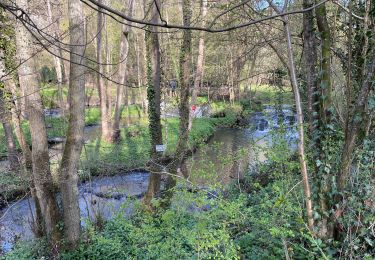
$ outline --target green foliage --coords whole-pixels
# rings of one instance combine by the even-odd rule
[[[369,260],[373,254],[373,236],[368,230],[374,222],[373,192],[372,187],[373,183],[369,181],[373,173],[374,141],[367,140],[360,152],[356,154],[358,169],[352,177],[351,186],[352,192],[347,201],[350,211],[346,214],[341,223],[344,229],[348,230],[348,239],[341,243],[328,243],[312,235],[307,229],[305,221],[303,188],[301,183],[297,157],[280,135],[283,131],[277,130],[273,136],[273,145],[267,152],[268,161],[256,163],[242,179],[231,184],[229,188],[218,190],[216,185],[208,185],[204,187],[180,180],[177,184],[169,209],[161,208],[162,198],[153,199],[155,212],[144,211],[139,201],[128,201],[112,220],[105,222],[102,229],[96,230],[94,224],[87,226],[78,250],[60,253],[61,259],[268,259],[284,259],[286,250],[292,259],[333,259],[339,254],[347,258],[356,257]],[[19,247],[10,254],[4,259],[38,259],[44,254],[37,245],[26,244]],[[214,177],[208,167],[202,169],[196,174]],[[178,128],[178,121],[174,119],[168,122],[170,128]],[[229,160],[235,160],[235,155],[228,155],[220,161],[224,164]],[[199,127],[195,126],[197,132],[201,128],[206,129],[207,124],[197,120]],[[125,213],[124,209],[129,209],[129,204],[132,209],[131,217]],[[357,216],[361,216],[360,222]]]
[[[51,117],[47,116],[45,119],[47,130],[47,134],[49,138],[57,137],[61,137],[65,136],[67,129],[68,124],[67,123],[67,119],[62,117]],[[100,110],[97,108],[87,108],[85,116],[85,125],[92,125],[97,124],[100,120]],[[25,134],[26,140],[31,146],[31,138],[28,121],[23,121],[22,126],[23,131]],[[7,154],[5,138],[0,138],[0,156],[4,158]],[[4,131],[2,125],[0,125],[0,136],[4,136]],[[17,149],[20,150],[20,147],[17,141]],[[17,140],[14,135],[15,140]]]
[[[15,248],[4,256],[0,256],[0,260],[23,260],[40,259],[45,258],[45,257],[49,251],[49,245],[46,240],[39,239],[35,239],[37,240],[29,241],[24,241],[21,243],[17,244]]]
[[[15,69],[17,64],[16,63],[15,55],[16,53],[15,34],[13,26],[10,25],[11,22],[7,16],[5,10],[1,8],[0,11],[0,48],[3,52],[3,57],[0,58],[4,59],[3,61],[6,68],[6,72],[13,74],[11,70]]]
[[[45,73],[46,81],[43,82],[45,82],[40,90],[41,97],[42,99],[42,103],[45,108],[50,108],[50,109],[59,107],[58,100],[58,86],[55,84],[56,80],[50,79],[50,77],[54,77],[48,74],[52,72],[43,72]],[[68,92],[68,87],[66,86],[62,86],[62,92],[64,101],[65,100],[67,100]],[[47,68],[48,70],[48,67],[44,67]]]
[[[98,124],[100,120],[101,115],[100,110],[100,108],[95,107],[93,108],[87,108],[85,111],[85,125],[91,125]]]
[[[237,248],[231,240],[228,229],[229,225],[221,222],[229,214],[234,215],[227,210],[233,208],[223,207],[219,203],[205,199],[203,193],[193,197],[184,191],[176,191],[176,197],[183,199],[188,204],[201,199],[201,203],[206,203],[217,209],[210,211],[193,212],[188,208],[182,207],[178,207],[155,213],[144,212],[140,208],[136,208],[133,216],[129,219],[124,218],[121,213],[114,219],[107,224],[102,232],[91,232],[86,243],[82,243],[80,248],[75,252],[66,253],[62,255],[62,259],[238,259]]]
[[[281,99],[281,103],[286,104],[293,104],[293,96],[292,91],[290,87],[285,87],[281,88],[276,86],[270,85],[252,85],[251,88],[251,99],[255,101],[254,105],[259,102],[264,105],[274,105],[276,100],[277,101]]]
[[[56,71],[53,67],[51,70],[48,66],[43,66],[40,71],[41,78],[41,82],[44,83],[48,83],[57,82],[57,78]]]
[[[170,208],[166,209],[159,208],[155,213],[144,212],[140,208],[136,208],[132,216],[128,220],[120,211],[117,217],[106,224],[104,230],[99,232],[89,228],[86,240],[76,252],[70,252],[63,255],[63,259],[117,259],[121,258],[126,259],[236,259],[241,257],[245,259],[279,259],[285,256],[283,241],[287,242],[288,252],[293,258],[313,259],[321,256],[320,247],[310,235],[305,227],[303,213],[303,192],[300,184],[296,161],[293,157],[293,152],[284,153],[287,149],[285,142],[274,143],[273,149],[269,153],[269,161],[256,167],[253,172],[245,177],[240,188],[234,183],[225,197],[220,193],[214,196],[199,188],[191,192],[191,186],[182,181],[177,185]],[[158,207],[160,199],[154,199],[154,206]],[[267,180],[262,182],[260,176],[266,176]],[[199,171],[199,175],[205,174]]]
[[[147,128],[145,126],[135,125],[124,129],[121,133],[121,142],[114,144],[110,144],[105,142],[99,138],[88,142],[85,146],[82,156],[83,161],[83,165],[82,165],[84,172],[90,171],[89,172],[94,175],[109,173],[115,173],[119,170],[127,170],[144,166],[149,158],[149,153],[150,141]]]
[[[372,230],[375,222],[375,210],[374,191],[375,183],[374,178],[375,160],[375,140],[370,138],[371,139],[364,140],[363,146],[357,150],[354,160],[356,163],[355,169],[351,172],[350,179],[348,182],[348,187],[345,194],[346,209],[340,221],[341,227],[345,233],[346,239],[342,242],[341,246],[344,250],[340,253],[347,258],[351,258],[356,257],[364,259],[371,259],[375,254],[375,234]]]

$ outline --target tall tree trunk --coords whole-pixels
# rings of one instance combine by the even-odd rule
[[[287,17],[283,17],[284,23],[284,28],[287,40],[287,45],[288,57],[290,69],[291,81],[293,89],[297,114],[298,131],[299,135],[298,148],[300,164],[305,197],[306,209],[308,221],[308,226],[310,230],[313,230],[314,225],[313,214],[313,208],[312,203],[311,192],[308,175],[305,151],[305,146],[304,129],[303,125],[304,123],[303,118],[303,114],[296,73],[295,69],[291,38],[291,36],[288,19]]]
[[[320,95],[319,98],[319,116],[318,125],[320,137],[317,145],[318,149],[317,155],[322,163],[318,170],[318,175],[317,180],[320,196],[319,200],[321,215],[322,217],[319,224],[319,236],[322,238],[331,238],[333,234],[333,228],[326,214],[330,209],[332,201],[330,197],[332,184],[331,181],[332,178],[331,173],[325,170],[325,165],[329,164],[329,161],[323,149],[323,146],[330,145],[329,139],[332,134],[328,125],[331,124],[332,116],[332,95],[331,72],[331,33],[327,17],[327,13],[325,4],[321,4],[316,10],[316,15],[317,25],[321,38],[321,69],[318,87]]]
[[[15,144],[13,136],[12,128],[10,123],[8,119],[4,119],[2,124],[4,130],[7,148],[8,157],[9,167],[11,171],[15,171],[19,169],[19,165],[18,154],[16,150]]]
[[[107,93],[106,92],[107,98],[107,109],[109,117],[110,123],[109,128],[110,126],[110,135],[111,137],[112,131],[112,118],[113,104],[111,96],[112,90],[112,81],[108,79],[105,80],[106,89]],[[103,15],[103,19],[105,35],[105,62],[106,64],[110,64],[112,63],[111,58],[111,51],[112,47],[108,37],[108,21],[107,16]],[[105,65],[105,74],[109,77],[112,75],[111,70],[112,66],[109,65]],[[113,142],[110,137],[109,141]]]
[[[24,169],[28,178],[30,178],[30,188],[31,194],[35,202],[35,209],[36,217],[32,224],[32,228],[37,238],[43,236],[43,219],[40,206],[39,200],[36,193],[34,182],[32,176],[32,160],[31,151],[27,142],[21,126],[21,114],[24,114],[23,109],[23,105],[21,105],[21,101],[19,98],[16,84],[13,76],[9,76],[4,82],[4,90],[11,94],[14,102],[10,107],[11,117],[13,122],[15,134],[22,151],[23,159]],[[8,122],[9,126],[5,125],[4,128],[7,137],[8,143],[8,151],[15,149],[14,141],[9,139],[13,137],[10,124]],[[0,49],[0,78],[3,78],[5,72],[8,71],[4,63],[5,58],[4,53],[5,49]],[[20,158],[17,157],[17,163],[20,167]],[[11,168],[15,168],[12,166],[13,162],[11,162]],[[11,161],[15,160],[12,157],[10,160]]]
[[[343,192],[346,186],[346,185],[350,171],[351,164],[356,141],[361,127],[365,120],[363,120],[365,114],[369,96],[370,92],[374,90],[374,85],[373,81],[375,74],[375,50],[369,59],[370,63],[367,70],[368,72],[364,82],[363,83],[359,94],[358,95],[352,117],[351,117],[347,133],[345,137],[345,142],[342,154],[341,163],[341,170],[337,177],[337,187],[338,191]]]
[[[147,62],[146,53],[147,55],[146,44],[145,33],[141,32],[139,35],[139,47],[138,49],[140,53],[139,61],[140,63],[140,79],[139,83],[142,87],[141,91],[142,101],[142,105],[144,113],[147,114],[148,110],[147,103],[147,88],[146,86],[148,81],[147,70]],[[139,2],[141,17],[144,17],[145,13],[145,2],[144,0],[140,0]]]
[[[8,159],[10,170],[14,171],[19,168],[19,162],[14,140],[13,135],[12,128],[10,122],[11,115],[9,106],[8,108],[4,97],[4,93],[2,88],[0,85],[0,120],[3,126],[6,142],[7,147]],[[4,57],[3,51],[4,50],[0,49],[0,79],[2,79],[5,75],[6,70],[5,65],[3,61]],[[5,82],[1,82],[5,87]]]
[[[29,145],[26,140],[26,138],[24,132],[22,128],[22,118],[23,110],[19,95],[18,94],[18,89],[14,80],[10,79],[11,80],[8,80],[6,85],[5,85],[7,90],[11,93],[14,100],[14,106],[11,108],[12,120],[13,125],[15,134],[23,155],[23,160],[25,165],[27,169],[32,169],[32,160],[31,151]]]
[[[179,137],[176,149],[176,155],[180,164],[186,150],[189,137],[189,131],[188,127],[189,121],[189,111],[190,113],[189,102],[190,85],[191,75],[191,30],[183,30],[183,40],[180,52],[180,68],[179,72],[180,92],[180,97],[179,112],[180,116],[179,131]],[[188,27],[190,26],[192,13],[190,0],[183,0],[183,22],[184,26]]]
[[[297,119],[299,139],[298,142],[298,150],[302,180],[304,188],[305,201],[306,207],[306,213],[308,221],[308,228],[312,231],[314,227],[313,210],[310,185],[309,181],[305,151],[304,124],[302,107],[298,84],[294,60],[294,57],[292,45],[292,38],[290,30],[288,16],[282,16],[285,37],[287,41],[287,49],[288,63],[285,61],[282,63],[286,64],[288,69],[292,87],[293,89],[296,109],[297,113]],[[281,10],[271,1],[273,0],[266,0],[270,5],[276,12],[280,14]],[[277,56],[282,57],[280,53]],[[285,7],[287,7],[285,3]]]
[[[118,85],[116,92],[116,99],[112,129],[112,134],[111,141],[115,142],[119,141],[120,135],[120,125],[121,115],[123,104],[122,100],[123,94],[123,90],[126,84],[127,66],[128,57],[129,49],[129,35],[131,27],[131,23],[127,24],[129,25],[123,24],[122,27],[122,32],[120,46],[119,70],[118,75],[119,79],[119,83],[124,85]],[[133,4],[134,0],[129,0],[129,4],[125,4],[127,7],[129,16],[132,16],[133,10]]]
[[[59,179],[62,198],[64,225],[64,230],[65,238],[70,248],[74,248],[78,245],[80,233],[80,215],[78,191],[78,169],[79,161],[84,140],[85,108],[85,58],[83,58],[85,50],[85,32],[83,24],[85,17],[83,11],[82,2],[78,0],[69,0],[69,17],[70,39],[70,71],[69,94],[69,123],[67,133],[66,141],[61,162]]]
[[[98,68],[97,79],[97,84],[99,91],[100,98],[101,122],[102,138],[106,141],[111,141],[111,124],[109,116],[108,105],[108,100],[107,89],[104,83],[103,75],[102,54],[102,34],[104,26],[103,21],[103,15],[100,7],[97,14],[97,47],[96,51],[97,55],[96,59]],[[103,0],[99,0],[100,4]]]
[[[205,32],[201,30],[199,37],[198,55],[195,75],[194,84],[192,91],[191,103],[192,105],[196,105],[197,101],[197,95],[200,88],[202,84],[204,73],[204,69],[205,47],[205,38],[204,40]],[[202,19],[201,26],[205,28],[205,19],[207,12],[207,0],[201,0],[200,20],[201,19]],[[193,114],[191,114],[189,118],[189,129],[191,129],[192,124]]]
[[[60,220],[60,216],[54,191],[52,178],[50,170],[48,148],[47,135],[41,98],[39,90],[39,84],[33,58],[29,58],[33,56],[31,48],[32,44],[32,36],[24,26],[19,22],[17,26],[16,35],[17,55],[21,62],[22,62],[18,70],[20,85],[26,98],[26,109],[30,125],[31,138],[32,142],[32,161],[33,177],[35,186],[36,194],[39,200],[42,214],[44,227],[46,234],[50,237],[53,244],[59,241],[60,236],[57,224]],[[17,6],[24,10],[29,10],[27,0],[16,0]]]
[[[60,108],[64,110],[65,108],[63,97],[63,74],[64,68],[63,61],[61,57],[62,53],[60,47],[59,49],[60,44],[58,41],[54,44],[57,45],[52,48],[55,50],[53,50],[56,55],[53,55],[53,58],[56,72],[58,88],[58,100]],[[59,30],[58,23],[54,21],[53,22],[53,17],[50,0],[46,1],[47,6],[48,20],[51,25],[51,28],[52,34],[55,39],[59,39]]]
[[[185,157],[189,138],[189,114],[190,110],[189,105],[189,100],[191,69],[191,30],[183,30],[183,40],[180,52],[180,72],[179,76],[180,88],[180,94],[179,113],[180,117],[179,128],[179,136],[173,163],[171,163],[170,170],[173,174],[177,174],[181,168]],[[183,22],[184,26],[189,27],[191,22],[191,17],[192,13],[191,8],[191,4],[190,0],[183,0]],[[167,189],[170,190],[175,186],[176,182],[175,178],[172,176],[168,176],[167,185]],[[167,199],[168,201],[172,194],[167,194]]]
[[[191,30],[184,30],[182,38],[183,38],[182,43],[180,54],[180,68],[179,72],[180,90],[180,102],[179,106],[180,120],[179,132],[178,141],[176,149],[176,154],[179,161],[181,161],[183,156],[186,151],[189,138],[189,131],[188,127],[189,121],[189,114],[190,110],[189,105],[190,81],[191,77]],[[191,17],[192,13],[191,8],[191,4],[190,0],[183,0],[182,13],[184,26],[189,27],[191,22]]]
[[[314,126],[314,116],[318,112],[318,108],[315,107],[316,101],[316,95],[317,73],[316,69],[317,65],[317,55],[315,35],[314,24],[314,17],[313,10],[311,10],[303,13],[303,48],[305,69],[306,77],[306,81],[308,96],[308,106],[307,106],[309,118],[309,125],[310,133],[312,133]],[[303,8],[310,8],[314,3],[310,0],[303,0]]]
[[[160,66],[161,60],[159,39],[157,27],[151,27],[150,31],[146,32],[147,65],[147,74],[148,82],[147,93],[148,103],[149,129],[151,137],[151,157],[153,161],[149,181],[148,189],[144,199],[144,204],[149,206],[152,198],[160,191],[160,174],[155,172],[159,171],[159,167],[157,164],[159,157],[156,150],[156,145],[160,145],[163,141],[162,136],[162,129],[160,117],[161,117],[160,109],[161,95],[160,90],[161,70]],[[160,0],[155,0],[152,5],[152,17],[151,21],[155,23],[159,21],[158,10],[156,3],[160,7]]]
[[[321,38],[321,68],[319,89],[320,91],[320,118],[324,124],[329,124],[331,119],[332,94],[331,75],[331,34],[329,26],[327,17],[327,13],[325,3],[316,8],[316,16],[318,28]]]

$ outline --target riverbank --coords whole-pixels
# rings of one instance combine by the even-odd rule
[[[121,134],[121,141],[117,144],[109,144],[99,140],[94,140],[86,144],[82,156],[83,174],[90,174],[96,176],[100,174],[115,174],[122,171],[128,171],[145,167],[150,159],[150,145],[149,130],[147,124],[140,123],[122,129]],[[242,109],[239,105],[231,107],[227,106],[220,112],[221,117],[198,118],[194,119],[188,142],[188,147],[193,150],[206,141],[214,134],[216,126],[230,127],[234,126],[241,115]],[[171,156],[175,151],[178,139],[179,118],[168,118],[162,120],[164,145],[167,147],[164,156]]]
[[[136,169],[145,169],[150,158],[150,143],[147,120],[139,120],[137,123],[121,129],[121,141],[116,144],[111,144],[103,142],[100,138],[95,138],[87,142],[84,146],[81,158],[81,165],[79,171],[80,180],[84,180],[94,176],[105,176],[123,173]],[[213,114],[214,117],[194,119],[192,128],[189,139],[189,148],[194,149],[209,139],[214,134],[216,126],[225,126],[230,127],[235,125],[241,116],[242,111],[242,107],[238,105],[232,106],[223,103],[215,104],[215,108]],[[18,199],[24,196],[27,192],[29,185],[27,178],[20,173],[4,172],[0,181],[0,207],[6,205],[11,201]],[[178,138],[178,132],[179,118],[167,118],[162,120],[163,128],[164,143],[167,147],[166,156],[171,155],[174,153]],[[95,107],[86,112],[86,125],[95,125],[100,119],[100,113]],[[53,128],[56,128],[51,136],[63,136],[63,127],[59,128],[63,123],[63,118],[51,118],[54,123]],[[59,162],[54,160],[51,164],[51,170],[57,187]],[[94,130],[99,132],[95,136],[100,136],[100,125]],[[130,112],[135,113],[136,109],[131,109]]]
[[[81,183],[79,187],[80,195],[80,208],[84,218],[96,216],[96,202],[106,214],[106,219],[109,219],[114,205],[119,208],[130,197],[139,198],[147,190],[148,180],[147,163],[150,158],[149,153],[150,148],[147,124],[140,123],[132,126],[122,128],[122,138],[119,144],[110,144],[101,142],[99,137],[87,143],[82,153],[81,166],[79,171]],[[14,239],[18,234],[22,234],[22,240],[34,238],[28,226],[28,219],[32,218],[33,204],[27,192],[28,183],[23,182],[23,186],[18,189],[8,190],[9,192],[5,206],[10,206],[1,212],[6,214],[5,219],[0,215],[3,233],[0,237],[2,241],[2,248],[6,252],[14,246]],[[189,140],[189,147],[192,151],[206,142],[214,135],[216,127],[231,127],[236,126],[238,121],[241,116],[242,110],[240,106],[226,106],[222,110],[218,111],[210,118],[198,118],[194,120]],[[178,138],[178,132],[179,118],[174,118],[162,119],[165,131],[165,142],[167,146],[166,157],[173,155]],[[53,176],[57,179],[57,169],[52,168],[59,164],[51,164]],[[14,179],[8,178],[8,184],[15,185]],[[13,199],[9,195],[12,191],[14,195]],[[10,204],[12,199],[17,201]],[[13,217],[18,219],[15,223]],[[10,207],[12,212],[7,212]],[[89,178],[90,182],[84,182]],[[19,211],[24,213],[18,215]]]

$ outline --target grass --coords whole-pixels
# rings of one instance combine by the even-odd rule
[[[293,96],[292,89],[289,87],[283,87],[282,89],[276,86],[266,85],[252,85],[251,88],[251,96],[253,100],[261,102],[264,105],[274,105],[274,101],[279,102],[283,104],[292,104],[293,102]]]
[[[58,107],[58,104],[55,102],[58,102],[58,88],[56,85],[47,83],[49,84],[45,84],[41,89],[40,94],[41,92],[42,102],[44,106],[44,107],[53,108]],[[62,89],[63,99],[66,100],[67,100],[68,92],[68,88],[67,86],[63,86]]]
[[[82,175],[90,174],[92,175],[107,174],[116,174],[120,170],[124,171],[139,168],[145,167],[150,158],[150,143],[149,130],[147,124],[142,123],[130,126],[122,129],[121,134],[121,141],[117,144],[112,144],[106,143],[102,140],[98,139],[87,143],[82,154]],[[225,116],[220,118],[196,118],[193,122],[188,143],[190,148],[196,147],[205,142],[214,132],[216,126],[232,126],[236,122],[238,113],[241,111],[239,106],[229,109],[225,107]],[[167,147],[166,151],[166,155],[172,155],[175,151],[178,139],[179,118],[169,118],[163,120],[163,133],[164,143]]]
[[[59,137],[65,136],[67,129],[68,123],[66,118],[62,118],[50,117],[46,116],[45,119],[47,130],[47,134],[48,138]],[[85,116],[85,124],[88,125],[97,124],[100,119],[100,110],[97,108],[87,108]],[[29,125],[28,121],[24,121],[22,124],[22,128],[25,134],[26,139],[29,144],[31,144],[31,137]],[[0,154],[4,159],[7,155],[7,151],[6,142],[5,138],[0,138]],[[4,126],[0,125],[0,136],[5,136],[3,127]],[[20,147],[18,143],[16,143],[18,151]],[[13,139],[17,142],[16,138]]]

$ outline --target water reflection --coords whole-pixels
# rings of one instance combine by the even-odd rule
[[[189,173],[193,182],[199,184],[205,184],[214,180],[219,184],[227,184],[232,180],[238,178],[244,171],[247,166],[248,160],[248,148],[251,143],[251,129],[238,129],[222,128],[217,130],[212,138],[206,146],[199,150],[190,158],[186,162]]]

